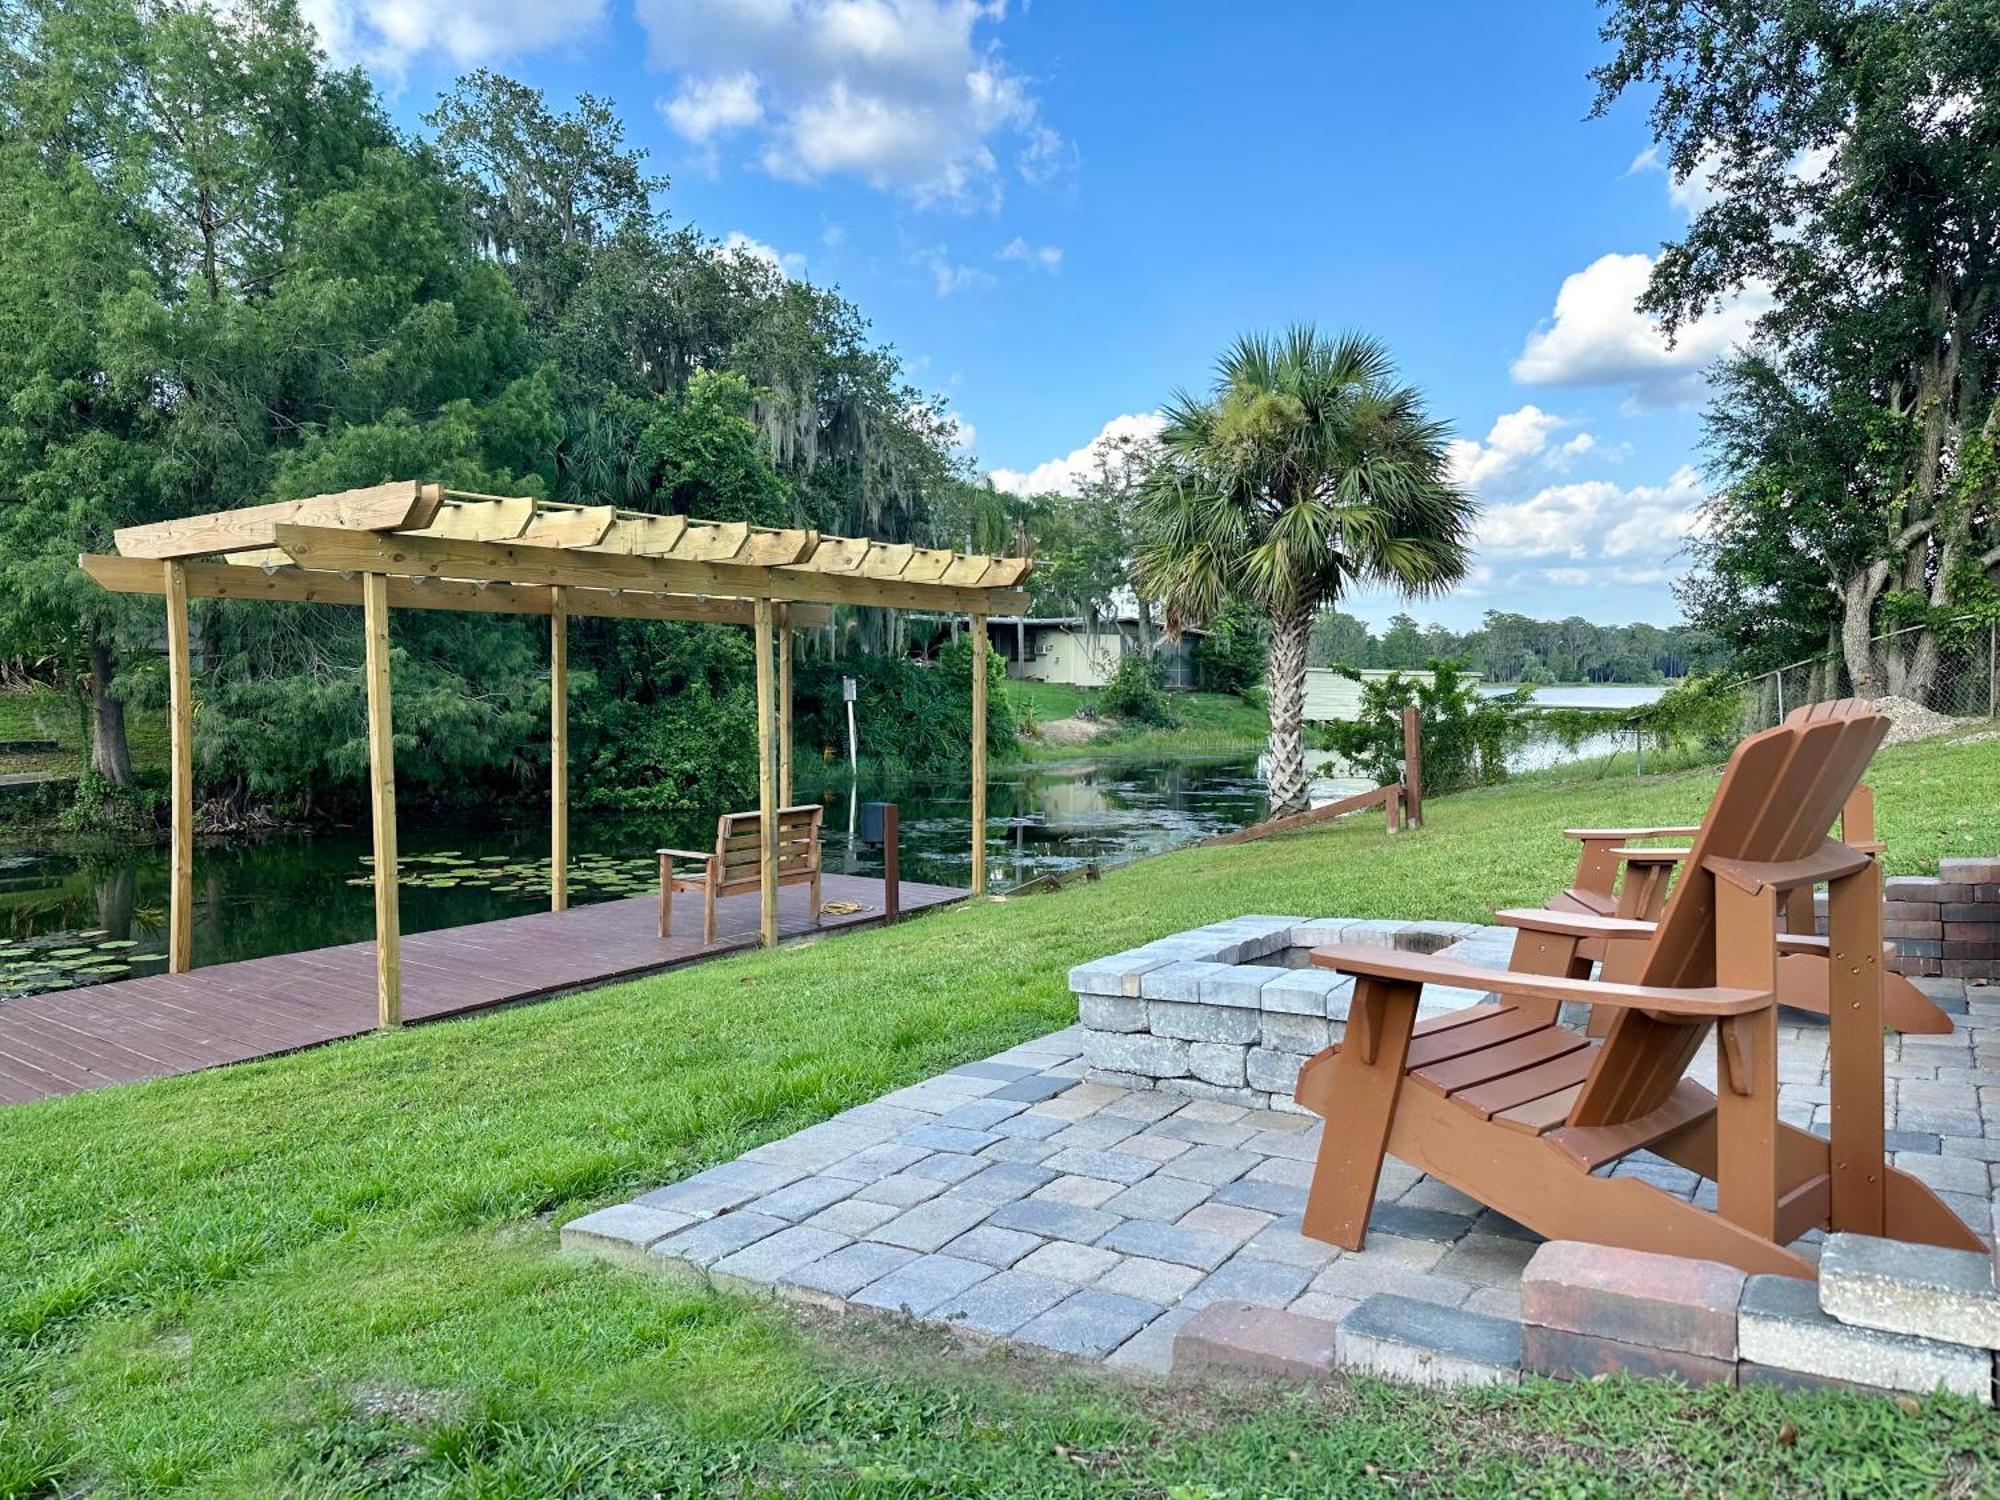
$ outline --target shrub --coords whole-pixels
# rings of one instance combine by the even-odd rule
[[[1198,684],[1202,689],[1215,692],[1241,693],[1261,683],[1266,674],[1269,650],[1269,629],[1266,617],[1251,606],[1239,602],[1231,604],[1214,618],[1207,634],[1198,639],[1192,651]]]
[[[1424,788],[1426,795],[1441,795],[1475,785],[1493,784],[1506,780],[1505,754],[1530,691],[1524,687],[1499,696],[1481,695],[1456,661],[1430,661],[1431,682],[1393,672],[1381,680],[1367,681],[1353,668],[1334,669],[1361,685],[1361,704],[1356,719],[1323,724],[1319,736],[1322,746],[1335,751],[1385,785],[1399,779],[1402,754],[1402,709],[1415,704],[1421,719]]]
[[[1168,727],[1176,721],[1173,708],[1162,687],[1163,675],[1158,661],[1142,653],[1130,652],[1123,655],[1107,683],[1099,693],[1097,704],[1101,711],[1137,723]]]

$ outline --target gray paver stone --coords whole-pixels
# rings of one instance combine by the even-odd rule
[[[849,1297],[857,1305],[904,1311],[920,1318],[994,1273],[991,1266],[939,1254],[929,1254],[912,1259]]]
[[[560,1242],[564,1249],[583,1250],[614,1257],[637,1259],[652,1245],[696,1222],[693,1216],[680,1211],[654,1208],[634,1203],[614,1204],[566,1223],[560,1230]]]
[[[1992,1357],[1988,1352],[1906,1335],[1844,1325],[1820,1309],[1814,1283],[1787,1276],[1759,1275],[1748,1279],[1739,1313],[1739,1355],[1746,1362],[1889,1389],[1925,1393],[1940,1387],[1988,1404],[1992,1402]]]
[[[1260,1033],[1261,1013],[1253,1008],[1239,1008],[1160,1000],[1148,1001],[1148,1029],[1155,1037],[1169,1037],[1201,1042],[1245,1044],[1255,1041]]]
[[[789,1272],[838,1251],[850,1243],[847,1237],[828,1231],[795,1224],[765,1237],[715,1262],[710,1268],[710,1275],[720,1284],[746,1288],[767,1287]]]
[[[1083,1025],[1092,1030],[1120,1033],[1144,1031],[1147,1023],[1147,1002],[1134,998],[1086,993],[1079,994],[1079,1014]]]
[[[655,1244],[648,1252],[649,1261],[679,1262],[705,1269],[721,1259],[766,1236],[791,1227],[782,1220],[765,1215],[744,1211],[701,1221]]]
[[[1377,1293],[1366,1298],[1340,1321],[1336,1338],[1337,1364],[1343,1369],[1431,1389],[1519,1383],[1522,1347],[1519,1323],[1388,1293]]]
[[[1038,1236],[982,1223],[943,1246],[944,1253],[962,1259],[975,1260],[1004,1270],[1046,1242]]]
[[[1246,1056],[1246,1076],[1250,1086],[1269,1093],[1291,1095],[1295,1088],[1299,1072],[1306,1058],[1302,1052],[1283,1051],[1261,1046],[1251,1047]]]
[[[1092,1068],[1109,1069],[1152,1077],[1181,1077],[1188,1073],[1187,1042],[1180,1040],[1158,1037],[1143,1033],[1128,1035],[1105,1032],[1091,1032],[1086,1034],[1084,1059]]]
[[[1226,1087],[1238,1087],[1246,1085],[1245,1047],[1231,1043],[1197,1042],[1189,1044],[1189,1065],[1194,1077],[1202,1081]]]
[[[1133,1219],[1122,1223],[1100,1240],[1102,1248],[1211,1270],[1229,1258],[1236,1248],[1236,1241],[1213,1231]]]
[[[1845,1324],[1993,1349],[2000,1348],[2000,1291],[1995,1287],[1993,1256],[1985,1251],[1963,1251],[1840,1232],[1828,1237],[1820,1261],[1819,1299],[1822,1310]]]
[[[994,1212],[988,1222],[1000,1227],[1038,1235],[1055,1240],[1091,1244],[1125,1221],[1104,1211],[1056,1201],[1027,1198],[1003,1206]]]
[[[1131,1219],[1173,1222],[1189,1210],[1208,1200],[1213,1191],[1207,1184],[1189,1179],[1166,1176],[1154,1176],[1131,1186],[1102,1204],[1105,1210]]]
[[[1124,1343],[1164,1310],[1156,1304],[1087,1287],[1016,1330],[1014,1336],[1022,1341],[1089,1358],[1101,1358]]]
[[[855,1241],[823,1258],[793,1268],[778,1278],[781,1290],[794,1288],[821,1293],[833,1298],[845,1298],[918,1258],[914,1252],[896,1247]]]
[[[963,1198],[955,1193],[949,1193],[913,1207],[873,1231],[869,1237],[880,1242],[925,1252],[935,1251],[985,1220],[994,1209],[991,1203]]]
[[[1062,1302],[1078,1289],[1072,1284],[1021,1271],[1003,1270],[933,1310],[933,1315],[960,1326],[991,1335],[1005,1335]]]

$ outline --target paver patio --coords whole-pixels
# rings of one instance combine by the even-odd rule
[[[1165,1370],[1177,1329],[1199,1308],[1222,1299],[1334,1320],[1377,1291],[1505,1318],[1518,1317],[1520,1274],[1540,1238],[1445,1185],[1389,1159],[1365,1251],[1347,1254],[1298,1233],[1321,1123],[1314,1117],[1089,1081],[1080,1028],[1073,1026],[897,1091],[726,1163],[565,1225],[564,1244],[626,1258],[666,1274],[706,1274],[719,1284],[841,1306],[894,1311],[1139,1372]],[[1951,1036],[1886,1036],[1889,1141],[1896,1164],[1927,1181],[1979,1232],[1989,1229],[2000,1130],[2000,988],[1926,979],[1922,983],[1960,1022]],[[1826,1130],[1826,1025],[1781,1013],[1781,1117],[1801,1126]],[[1712,1198],[1714,1184],[1643,1152],[1613,1169],[1688,1197]],[[1706,1052],[1691,1072],[1714,1070]]]

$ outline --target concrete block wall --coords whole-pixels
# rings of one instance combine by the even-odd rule
[[[1328,969],[1290,966],[1297,951],[1342,941],[1431,953],[1440,951],[1505,968],[1512,931],[1473,924],[1256,915],[1214,923],[1076,967],[1068,975],[1085,1031],[1084,1056],[1092,1080],[1120,1087],[1153,1089],[1249,1108],[1296,1110],[1291,1094],[1306,1059],[1341,1038],[1354,983]],[[1484,1001],[1484,993],[1427,985],[1418,1014],[1423,1019]]]

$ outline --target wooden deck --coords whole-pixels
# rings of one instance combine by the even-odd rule
[[[211,966],[184,974],[143,977],[0,1002],[0,1104],[15,1103],[267,1057],[362,1034],[374,1028],[376,1013],[374,945],[371,941]],[[700,895],[684,892],[675,902],[673,939],[657,938],[657,896],[646,896],[409,935],[402,942],[404,1018],[419,1024],[614,981],[755,946],[760,900],[755,892],[718,901],[716,944],[702,944]],[[880,921],[883,888],[878,880],[827,874],[822,901],[860,903],[862,912],[822,919],[827,931]],[[793,938],[809,930],[808,892],[800,886],[780,891],[780,933]],[[900,891],[905,915],[965,897],[966,891],[904,881]]]

